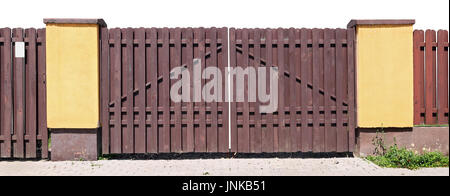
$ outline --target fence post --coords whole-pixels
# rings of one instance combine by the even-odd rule
[[[413,25],[416,20],[351,20],[347,27],[355,30],[356,39],[355,43],[356,100],[356,120],[357,133],[355,153],[358,156],[364,156],[373,153],[373,146],[371,141],[376,132],[382,130],[386,132],[387,145],[392,142],[393,138],[397,138],[400,146],[404,145],[411,144],[414,108],[413,91]]]
[[[357,100],[357,126],[360,128],[375,128],[379,127],[392,128],[404,128],[413,126],[413,28],[414,20],[353,20],[349,23],[349,27],[356,27],[356,40],[357,45],[356,54]]]
[[[47,105],[47,125],[50,130],[51,136],[51,160],[96,160],[100,150],[101,142],[98,142],[101,137],[99,132],[100,124],[100,90],[99,86],[100,68],[99,64],[100,58],[99,32],[101,27],[106,27],[105,22],[101,19],[43,19],[46,26],[46,41],[47,55],[46,59]]]

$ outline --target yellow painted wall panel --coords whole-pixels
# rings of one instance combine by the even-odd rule
[[[97,24],[47,24],[46,31],[46,56],[47,108],[47,123],[49,128],[99,128],[99,28]]]
[[[413,29],[412,25],[360,25],[357,29],[357,111],[358,127],[413,127]]]

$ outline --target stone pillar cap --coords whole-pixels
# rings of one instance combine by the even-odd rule
[[[348,28],[352,28],[358,25],[411,25],[415,24],[415,20],[413,19],[391,19],[373,20],[356,20],[354,19],[350,21],[347,26]]]
[[[101,18],[95,19],[88,19],[70,18],[47,18],[42,21],[46,24],[97,24],[101,27],[107,27],[107,26],[106,22],[102,19]]]

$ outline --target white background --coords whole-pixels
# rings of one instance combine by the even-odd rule
[[[3,0],[0,4],[0,27],[45,27],[41,19],[46,18],[104,18],[109,27],[226,27],[244,27],[275,28],[279,27],[314,28],[345,28],[350,19],[416,19],[415,29],[449,29],[449,0],[378,0],[374,1],[352,0],[310,0],[306,1],[294,0],[224,0],[220,1],[206,0],[160,0],[156,1],[146,0],[104,0],[100,1],[90,0],[73,0],[69,1],[57,0]]]

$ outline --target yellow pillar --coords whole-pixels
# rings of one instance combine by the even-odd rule
[[[355,27],[357,43],[356,48],[357,113],[357,126],[361,128],[390,127],[392,128],[403,127],[413,127],[413,28],[414,20],[353,20],[349,23],[349,27]]]
[[[47,102],[47,122],[48,128],[66,129],[70,128],[75,129],[90,129],[99,127],[99,27],[107,25],[100,19],[43,19],[46,26],[46,62]]]

